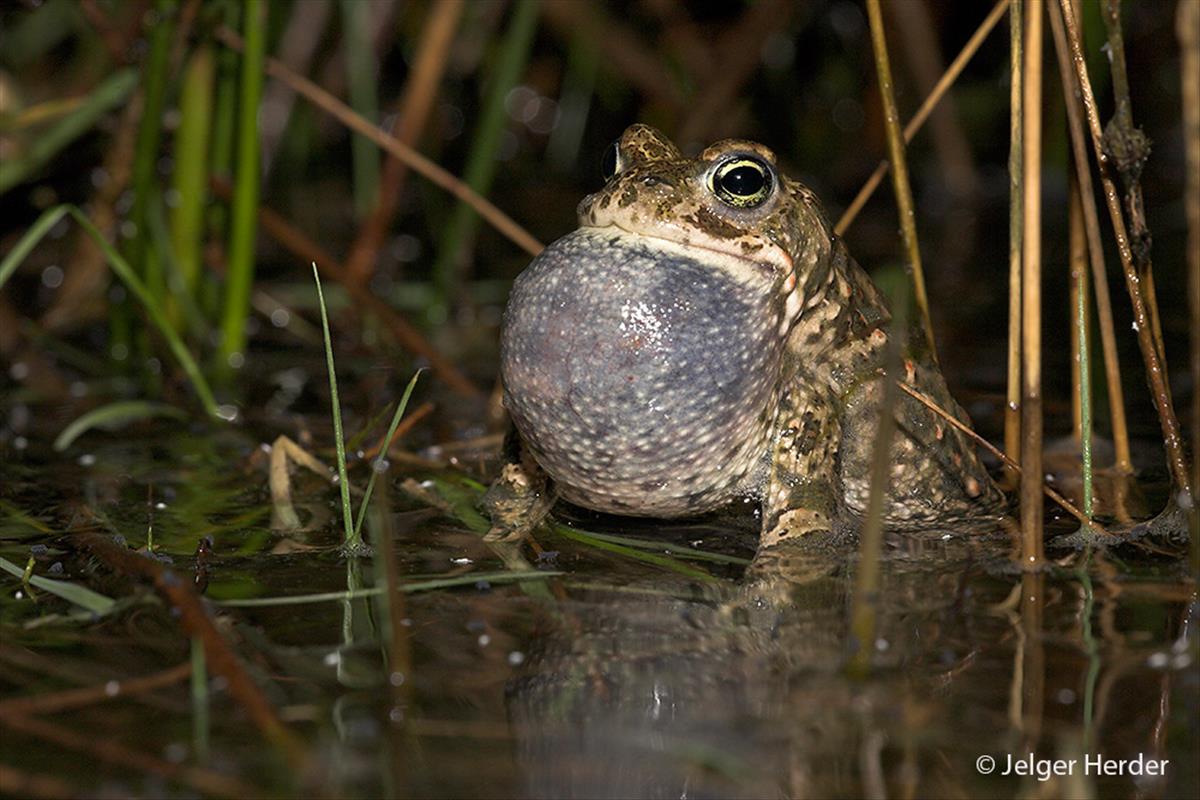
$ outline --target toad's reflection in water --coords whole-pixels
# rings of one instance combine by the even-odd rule
[[[540,797],[868,796],[884,790],[884,742],[889,780],[916,780],[914,748],[906,747],[936,704],[931,698],[976,650],[962,620],[962,588],[969,564],[922,559],[918,564],[888,570],[882,589],[874,677],[860,683],[847,679],[842,669],[850,649],[847,570],[793,589],[790,604],[765,603],[742,590],[716,591],[696,586],[691,597],[629,587],[591,590],[554,616],[508,691],[508,707],[530,795]],[[954,785],[955,775],[931,762],[924,765],[923,787]]]

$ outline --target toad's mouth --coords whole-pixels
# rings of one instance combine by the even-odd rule
[[[706,255],[705,261],[715,266],[723,267],[735,274],[744,273],[750,266],[759,278],[763,276],[789,278],[793,275],[794,263],[792,257],[781,247],[760,237],[748,237],[724,238],[706,234],[693,228],[667,223],[640,224],[610,219],[602,221],[582,223],[580,227],[602,235],[607,231],[614,231],[624,236],[655,240],[655,245],[685,253],[701,249]]]

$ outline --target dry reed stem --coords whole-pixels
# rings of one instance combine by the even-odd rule
[[[111,700],[122,699],[180,683],[191,675],[191,665],[189,661],[153,674],[116,682],[110,682],[29,696],[13,698],[0,702],[0,716],[55,713],[84,707]]]
[[[1010,0],[999,0],[950,65],[904,129],[904,142],[909,143],[920,129],[1001,18],[1008,7]],[[839,236],[843,236],[872,195],[890,168],[888,160],[881,160],[874,171],[836,223],[834,232]]]
[[[252,798],[265,796],[262,791],[237,779],[209,769],[175,763],[126,747],[108,736],[81,733],[76,730],[45,720],[18,714],[0,714],[0,725],[12,731],[40,739],[63,748],[85,754],[98,761],[180,782],[202,793],[218,797]]]
[[[480,395],[480,390],[419,331],[385,302],[377,297],[363,284],[349,281],[341,264],[328,252],[276,212],[260,205],[258,219],[263,231],[305,262],[316,262],[322,278],[341,283],[358,306],[381,320],[402,348],[427,359],[433,372],[457,393],[469,396]],[[227,200],[232,189],[227,181],[214,176],[210,185],[217,196]]]
[[[76,543],[118,573],[152,582],[169,606],[178,610],[180,627],[190,636],[201,638],[212,673],[225,677],[231,698],[242,708],[253,723],[267,739],[278,745],[293,767],[300,768],[307,758],[306,748],[301,739],[281,722],[263,693],[249,676],[236,653],[213,623],[208,612],[186,579],[158,562],[115,543],[110,537],[94,532],[78,532],[72,537]]]
[[[408,147],[415,148],[424,129],[446,67],[451,47],[464,7],[464,0],[443,0],[432,5],[420,36],[412,68],[404,86],[398,112],[389,134]],[[373,273],[377,255],[394,214],[402,191],[407,168],[405,162],[390,154],[383,164],[375,207],[360,227],[345,260],[346,273],[349,280],[363,282]]]
[[[1115,107],[1113,115],[1105,130],[1105,149],[1111,155],[1125,192],[1125,204],[1131,249],[1141,280],[1142,293],[1164,376],[1164,383],[1170,384],[1166,354],[1156,296],[1151,259],[1151,236],[1145,216],[1140,176],[1144,162],[1149,157],[1150,143],[1141,130],[1134,125],[1121,22],[1121,0],[1104,0],[1101,16],[1105,25]]]
[[[1177,31],[1181,52],[1181,93],[1187,174],[1185,185],[1185,204],[1188,233],[1186,249],[1191,340],[1192,406],[1193,489],[1200,493],[1200,2],[1179,2],[1177,16]],[[1193,573],[1200,572],[1200,512],[1198,498],[1193,494],[1193,508],[1191,516],[1191,552]]]
[[[306,78],[295,73],[279,61],[269,57],[265,61],[267,74],[287,83],[314,105],[333,116],[350,129],[366,137],[382,149],[405,163],[409,167],[469,206],[500,233],[531,255],[537,255],[543,248],[542,243],[492,203],[476,193],[450,172],[383,131],[325,90]],[[216,29],[216,38],[232,50],[242,52],[242,40],[237,34],[225,27]]]
[[[874,54],[888,143],[889,159],[892,164],[893,187],[896,198],[902,237],[907,257],[907,267],[913,283],[913,295],[931,359],[937,364],[937,351],[932,327],[916,229],[915,215],[905,156],[905,142],[900,128],[899,117],[895,99],[880,0],[866,0]]]
[[[1022,381],[1020,462],[1022,470],[1020,484],[1021,562],[1024,569],[1039,569],[1043,562],[1043,419],[1041,377],[1041,168],[1042,142],[1042,53],[1044,0],[1029,0],[1024,22],[1022,89],[1023,128],[1022,135],[1023,232],[1022,237]]]
[[[1052,7],[1050,17],[1066,104],[1070,144],[1087,242],[1087,250],[1095,296],[1098,322],[1105,368],[1105,376],[1114,447],[1114,467],[1119,476],[1126,477],[1133,473],[1119,359],[1107,275],[1104,261],[1102,237],[1085,140],[1085,134],[1078,102],[1081,95],[1066,50],[1065,36],[1057,9]]]
[[[1109,156],[1104,149],[1099,116],[1082,49],[1079,27],[1076,21],[1071,0],[1061,0],[1067,37],[1093,144],[1094,155],[1098,164],[1105,198],[1116,238],[1127,289],[1133,309],[1134,322],[1152,396],[1159,418],[1168,465],[1175,491],[1186,493],[1189,503],[1191,496],[1189,475],[1178,422],[1147,312],[1142,291],[1148,288],[1137,274],[1118,191],[1109,174],[1111,167]]]
[[[1023,15],[1023,0],[1012,0],[1009,18],[1010,36],[1010,144],[1008,165],[1010,198],[1009,241],[1009,289],[1005,434],[1005,451],[1011,455],[1019,455],[1021,430],[1021,282],[1023,215],[1023,199],[1021,189],[1023,115],[1022,111]],[[1019,472],[1006,468],[1005,475],[1009,487],[1015,487],[1019,482]]]
[[[902,390],[949,423],[953,427],[984,448],[1009,468],[1019,475],[1022,471],[1020,465],[973,430],[941,407],[937,403],[917,389],[901,381],[896,381]],[[1082,523],[1103,536],[1113,536],[1110,532],[1100,524],[1090,519],[1067,499],[1049,486],[1041,483],[1041,492]]]

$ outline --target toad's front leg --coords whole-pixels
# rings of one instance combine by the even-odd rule
[[[492,526],[484,538],[489,541],[514,541],[520,539],[539,525],[545,518],[554,502],[555,496],[552,485],[545,473],[532,457],[515,428],[511,428],[505,440],[502,454],[504,461],[500,474],[483,497],[482,504]]]
[[[842,502],[837,453],[840,436],[840,422],[833,399],[824,388],[798,381],[781,398],[768,479],[764,490],[762,510],[763,524],[759,547],[747,574],[752,580],[766,578],[804,579],[816,573],[827,574],[837,563],[830,552],[836,547],[835,525]]]

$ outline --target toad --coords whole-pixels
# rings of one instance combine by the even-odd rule
[[[762,509],[758,564],[801,538],[851,532],[867,507],[871,454],[879,423],[890,315],[881,295],[833,231],[816,196],[805,186],[780,173],[773,151],[755,142],[725,139],[690,159],[649,125],[628,127],[609,153],[606,184],[578,206],[579,228],[548,246],[516,279],[503,319],[500,364],[505,404],[513,423],[500,476],[484,498],[495,540],[519,535],[539,520],[556,498],[607,514],[662,518],[691,517],[747,500]],[[915,399],[903,394],[894,407],[896,424],[883,517],[891,529],[915,529],[996,512],[1003,499],[965,436]],[[932,360],[909,351],[899,378],[969,425]]]

